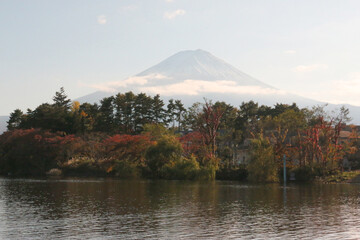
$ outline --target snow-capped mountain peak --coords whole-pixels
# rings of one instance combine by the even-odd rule
[[[214,56],[210,52],[199,49],[197,50],[188,50],[179,52],[169,57],[158,64],[136,75],[137,76],[147,76],[155,74],[160,74],[171,79],[171,83],[179,82],[190,79],[194,80],[215,81],[220,80],[235,81],[237,85],[250,86],[257,86],[270,87],[270,86],[244,73],[222,60]],[[150,80],[149,84],[153,85]]]

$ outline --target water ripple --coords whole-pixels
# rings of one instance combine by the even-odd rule
[[[80,179],[56,180],[0,179],[0,239],[178,239],[324,239],[360,239],[360,216],[359,195],[360,185],[291,185],[285,188],[276,184],[268,185],[249,185],[231,182],[212,182],[152,181],[88,180]]]

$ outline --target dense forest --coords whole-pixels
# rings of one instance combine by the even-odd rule
[[[129,92],[102,99],[99,104],[72,102],[62,88],[54,95],[52,103],[45,103],[25,113],[18,109],[12,112],[8,124],[8,131],[0,135],[0,174],[14,176],[35,176],[63,174],[69,176],[111,176],[123,178],[135,178],[139,177],[173,179],[231,179],[267,182],[275,182],[281,179],[283,158],[286,158],[288,170],[296,174],[298,180],[311,180],[318,176],[323,176],[343,170],[343,157],[351,159],[357,150],[358,140],[356,126],[347,126],[349,110],[342,108],[336,113],[328,114],[322,106],[301,109],[296,105],[277,104],[271,107],[252,102],[241,102],[238,108],[223,102],[214,102],[204,99],[204,103],[195,103],[187,109],[180,100],[170,100],[165,104],[159,95],[151,96],[142,93],[136,94]],[[342,140],[340,134],[344,127],[351,128],[351,136]],[[250,158],[242,161],[237,158],[240,152],[248,154]],[[358,166],[355,158],[353,166]]]

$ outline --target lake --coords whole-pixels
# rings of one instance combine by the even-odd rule
[[[320,184],[288,184],[285,189],[281,184],[262,185],[220,181],[206,182],[131,180],[85,179],[38,180],[24,179],[1,179],[0,180],[0,239],[168,239],[320,239],[360,239],[360,184],[338,184],[334,185]]]

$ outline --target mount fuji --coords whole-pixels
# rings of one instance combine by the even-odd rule
[[[92,103],[99,102],[102,98],[111,96],[119,92],[125,92],[132,91],[136,93],[144,92],[150,95],[160,94],[163,100],[167,101],[171,98],[180,99],[186,106],[190,106],[193,102],[202,102],[206,99],[214,101],[224,101],[236,107],[243,102],[252,100],[260,104],[269,105],[273,105],[279,103],[291,104],[295,102],[299,107],[311,107],[317,105],[322,105],[326,103],[306,98],[277,89],[242,72],[233,66],[205,51],[199,49],[195,50],[182,51],[171,56],[156,65],[145,70],[131,77],[120,81],[103,83],[92,86],[100,90],[91,94],[75,99],[81,103],[86,102]],[[350,111],[350,115],[354,124],[360,124],[360,107],[349,105],[345,105]],[[5,130],[6,122],[9,117],[0,117],[0,133]],[[335,109],[339,109],[341,105],[328,104],[326,110],[331,111]]]
[[[199,49],[194,51],[183,51],[173,55],[156,65],[136,75],[136,76],[141,77],[158,74],[166,76],[171,79],[171,83],[179,82],[190,79],[193,79],[209,81],[214,81],[223,80],[234,81],[241,85],[248,86],[256,85],[257,86],[270,87],[270,86],[240,71],[231,65],[207,52]]]
[[[238,106],[243,102],[252,100],[258,103],[271,106],[277,103],[291,104],[294,103],[301,107],[309,107],[326,104],[326,103],[292,94],[273,87],[246,74],[236,68],[223,60],[216,57],[206,51],[198,49],[178,52],[159,63],[127,79],[121,81],[105,83],[97,86],[100,90],[75,100],[82,102],[99,102],[102,98],[110,96],[120,92],[132,91],[136,93],[144,92],[150,95],[160,94],[163,100],[169,100],[170,98],[179,99],[188,107],[195,102],[202,102],[206,99],[214,101],[224,101],[234,106]],[[354,124],[360,124],[360,107],[344,104],[350,111],[350,115]],[[340,108],[343,105],[327,104],[326,111],[333,111]]]
[[[199,49],[195,50],[182,51],[173,55],[154,66],[149,68],[144,71],[125,80],[96,85],[101,90],[77,99],[79,102],[97,102],[104,97],[110,96],[118,92],[123,92],[132,91],[136,93],[143,92],[151,95],[160,94],[164,100],[172,98],[181,99],[187,106],[198,101],[203,102],[204,98],[215,101],[224,101],[238,107],[244,101],[248,101],[253,100],[261,104],[270,105],[278,103],[286,103],[290,104],[295,102],[300,106],[311,106],[321,104],[320,102],[292,94],[286,92],[275,88],[250,76],[208,52]]]

